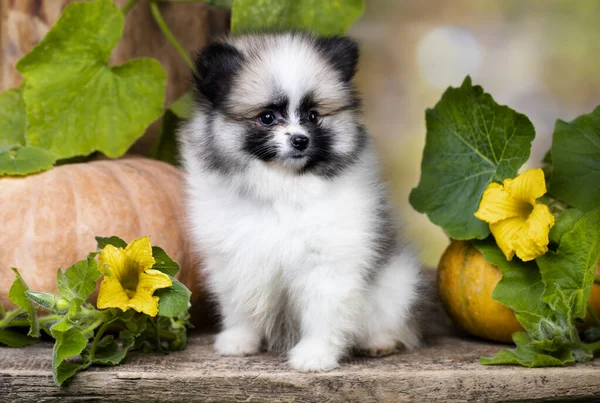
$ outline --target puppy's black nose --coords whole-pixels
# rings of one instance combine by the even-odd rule
[[[291,143],[294,148],[301,151],[307,148],[309,144],[309,139],[307,136],[301,135],[293,135],[289,138]]]

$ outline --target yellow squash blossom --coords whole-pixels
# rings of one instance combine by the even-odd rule
[[[554,218],[547,205],[535,203],[537,199],[546,193],[546,188],[543,170],[539,169],[529,169],[514,179],[507,179],[501,184],[493,183],[489,184],[483,194],[476,217],[490,224],[490,229],[495,238],[498,245],[508,260],[512,259],[515,254],[524,261],[529,261],[548,251],[549,238],[548,234],[554,223]]]
[[[158,312],[158,304],[159,298],[152,294],[158,289],[172,286],[172,281],[166,274],[150,268],[156,263],[152,255],[152,248],[148,236],[133,241],[124,249],[108,245],[102,249],[99,255],[99,265],[104,277],[100,285],[97,303],[98,309],[113,308],[119,308],[124,311],[131,309],[152,316],[156,316]]]

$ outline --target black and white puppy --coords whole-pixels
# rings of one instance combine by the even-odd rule
[[[358,60],[358,45],[346,37],[317,38],[301,32],[263,35],[233,37],[208,46],[197,55],[195,76],[198,93],[194,117],[180,132],[182,156],[187,175],[187,205],[193,241],[202,258],[209,288],[216,295],[222,316],[223,329],[214,342],[217,352],[224,355],[256,354],[264,343],[268,349],[289,351],[289,365],[300,371],[322,371],[337,367],[339,359],[356,347],[376,354],[393,351],[400,343],[409,349],[419,345],[419,333],[410,317],[417,297],[420,279],[418,262],[401,240],[390,209],[387,190],[381,179],[380,166],[370,138],[361,122],[361,104],[352,83]]]

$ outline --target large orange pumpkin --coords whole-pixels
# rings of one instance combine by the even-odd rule
[[[15,277],[10,267],[17,267],[31,289],[41,291],[56,292],[56,271],[59,266],[65,268],[86,257],[88,253],[96,249],[95,236],[118,236],[128,242],[142,236],[149,235],[153,245],[162,247],[182,267],[178,276],[193,292],[193,299],[197,300],[201,293],[194,267],[195,262],[190,253],[189,243],[181,225],[183,212],[181,189],[184,174],[173,166],[158,161],[141,158],[127,158],[118,160],[103,160],[85,163],[64,165],[39,174],[20,178],[8,177],[0,179],[0,301],[5,307],[9,306],[6,296]]]
[[[469,241],[453,241],[444,253],[439,264],[437,277],[438,291],[441,299],[448,313],[457,325],[470,334],[490,340],[510,343],[512,334],[523,329],[515,317],[514,312],[502,304],[492,299],[493,290],[502,277],[497,267],[487,262],[481,253]],[[594,284],[590,298],[590,302],[595,311],[600,313],[600,285]],[[600,263],[596,272],[600,275]],[[588,315],[588,324],[593,323]]]

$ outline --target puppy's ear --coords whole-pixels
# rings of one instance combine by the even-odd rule
[[[196,85],[200,93],[216,106],[226,95],[236,72],[240,67],[243,60],[243,55],[234,47],[230,45],[221,43],[216,43],[208,46],[198,53],[195,60],[195,66],[196,70],[194,77]]]
[[[317,39],[317,44],[323,53],[340,73],[344,81],[349,82],[355,74],[359,57],[359,46],[357,42],[347,37],[326,37]]]

